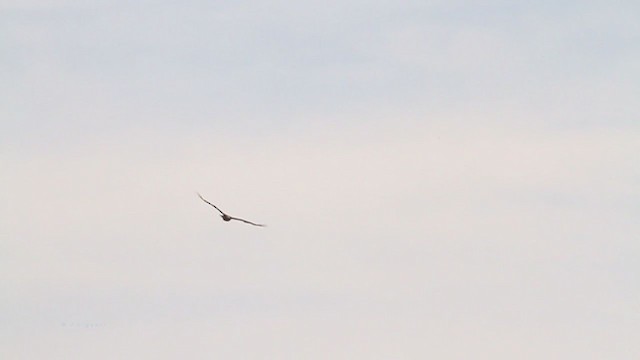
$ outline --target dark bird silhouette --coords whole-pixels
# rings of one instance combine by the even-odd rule
[[[263,227],[267,226],[264,224],[259,224],[243,219],[231,216],[225,213],[221,210],[215,205],[205,199],[198,192],[197,194],[201,200],[215,208],[221,214],[221,218],[226,222],[230,221],[231,220],[235,220],[239,221],[256,226]]]

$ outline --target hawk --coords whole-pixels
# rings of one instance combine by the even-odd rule
[[[197,194],[201,200],[215,208],[221,214],[221,218],[226,222],[230,221],[231,220],[235,220],[243,222],[252,225],[261,227],[265,227],[267,225],[263,224],[259,224],[243,219],[235,217],[233,217],[225,213],[221,210],[215,205],[205,199],[198,192]]]

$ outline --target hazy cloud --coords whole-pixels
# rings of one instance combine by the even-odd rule
[[[5,2],[0,8],[2,54],[0,58],[0,115],[3,119],[2,232],[0,263],[2,349],[13,358],[147,357],[300,358],[414,358],[635,359],[640,352],[634,336],[638,331],[638,243],[640,130],[636,124],[638,83],[637,6],[629,2],[510,3],[428,2],[240,2],[29,2]],[[223,221],[194,195],[197,190],[232,214],[269,224],[265,230]]]

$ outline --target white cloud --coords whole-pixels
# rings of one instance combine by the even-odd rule
[[[205,136],[172,143],[171,153],[134,145],[115,148],[106,145],[36,157],[13,154],[6,179],[8,207],[2,281],[12,304],[26,296],[30,301],[17,307],[19,314],[49,301],[51,308],[25,316],[32,319],[45,316],[49,323],[67,321],[107,323],[112,327],[91,330],[47,329],[62,341],[82,338],[99,347],[104,335],[121,345],[125,340],[116,329],[138,326],[157,333],[156,341],[173,333],[215,334],[211,320],[230,332],[257,329],[246,336],[257,348],[277,356],[285,347],[297,353],[304,350],[285,341],[277,349],[258,339],[267,329],[278,329],[277,339],[292,338],[301,329],[331,345],[340,339],[330,328],[351,329],[358,348],[345,344],[331,351],[313,347],[319,355],[370,354],[360,347],[370,344],[381,354],[395,354],[401,346],[407,354],[451,354],[458,359],[468,352],[457,352],[450,341],[430,349],[422,347],[424,337],[433,332],[427,323],[440,328],[447,337],[463,337],[472,351],[487,351],[494,358],[504,354],[470,334],[485,328],[489,343],[509,334],[514,345],[503,349],[509,357],[536,341],[543,348],[531,354],[590,354],[571,344],[579,338],[599,339],[603,327],[625,336],[622,320],[633,308],[632,297],[639,291],[624,274],[636,265],[620,261],[625,254],[637,253],[637,209],[628,200],[638,198],[635,161],[639,132],[593,131],[556,133],[543,129],[505,129],[440,126],[413,128],[410,133],[389,128],[374,132],[356,131],[332,137],[320,134],[298,139],[263,139],[255,143],[209,142]],[[270,224],[266,230],[224,223],[193,194],[198,190],[230,212]],[[564,332],[572,323],[584,330],[561,346],[542,333],[554,321]],[[608,350],[606,344],[594,343],[587,348],[596,352]],[[70,307],[62,300],[82,302],[83,308]],[[180,342],[166,349],[177,352],[186,342]],[[250,314],[256,318],[246,323],[238,319]],[[155,350],[139,345],[141,354]],[[629,352],[633,343],[621,340]],[[42,333],[44,325],[30,326]],[[258,356],[248,349],[244,356]]]

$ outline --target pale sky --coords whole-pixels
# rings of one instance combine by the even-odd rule
[[[0,107],[1,125],[0,356],[4,359],[576,359],[640,359],[640,4],[636,1],[296,1],[142,1],[4,0],[0,5]],[[265,228],[222,222],[213,209],[197,199],[196,191],[232,214],[269,225]]]

